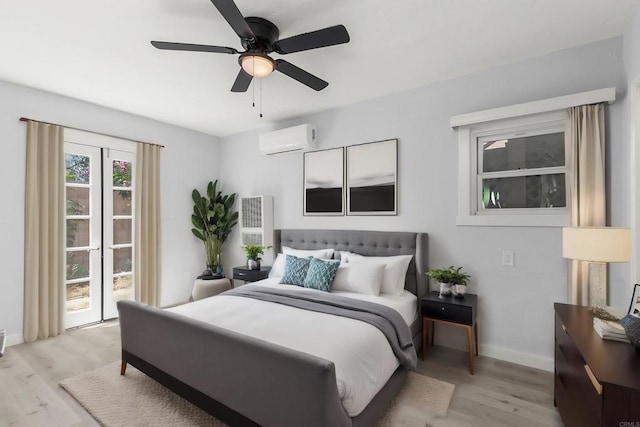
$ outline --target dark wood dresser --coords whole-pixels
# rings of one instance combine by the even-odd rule
[[[630,344],[601,339],[593,327],[593,316],[588,308],[555,303],[555,377],[554,398],[563,422],[567,427],[608,426],[622,427],[629,426],[640,426],[640,353]]]

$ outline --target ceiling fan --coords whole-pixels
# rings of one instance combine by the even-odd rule
[[[276,25],[265,19],[257,17],[243,17],[233,0],[210,0],[240,38],[243,47],[246,51],[241,52],[231,47],[216,46],[156,41],[150,41],[157,49],[235,54],[240,54],[238,61],[241,68],[231,89],[232,92],[246,92],[254,77],[266,77],[274,71],[278,71],[317,91],[321,90],[328,86],[327,82],[283,59],[273,59],[267,55],[273,51],[281,55],[346,43],[350,41],[349,35],[344,25],[338,25],[302,34],[279,40],[279,30]]]

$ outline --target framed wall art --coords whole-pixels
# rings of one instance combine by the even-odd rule
[[[638,317],[640,317],[640,284],[635,284],[629,309],[628,314],[634,315]]]
[[[397,215],[397,138],[383,141],[354,145],[346,147],[347,215]]]
[[[304,153],[303,167],[304,171],[304,216],[331,216],[344,215],[344,147],[339,148],[308,152]]]

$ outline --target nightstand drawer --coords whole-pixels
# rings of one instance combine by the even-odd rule
[[[472,307],[451,304],[446,302],[432,301],[423,299],[421,303],[421,314],[426,317],[441,320],[449,321],[462,324],[473,325]]]
[[[268,277],[270,267],[263,267],[259,270],[252,270],[245,267],[234,267],[233,270],[233,279],[240,280],[247,282],[252,282],[262,280]]]

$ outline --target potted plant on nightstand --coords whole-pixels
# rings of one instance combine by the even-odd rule
[[[445,268],[433,269],[429,271],[425,274],[439,283],[440,289],[439,288],[440,296],[444,296],[451,295],[451,282],[453,266]]]
[[[463,297],[466,293],[467,288],[467,284],[471,276],[462,270],[462,267],[450,267],[450,271],[451,275],[450,279],[453,286],[453,292],[454,296]]]
[[[261,260],[260,255],[264,254],[264,249],[270,248],[270,246],[268,247],[257,245],[248,245],[244,247],[244,248],[247,259],[247,267],[252,270],[259,270],[261,266]]]

